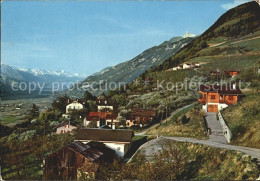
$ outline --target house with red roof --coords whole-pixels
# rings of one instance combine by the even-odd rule
[[[200,85],[198,92],[202,93],[201,94],[201,98],[198,99],[198,102],[202,104],[202,107],[205,112],[217,112],[229,106],[229,105],[236,104],[239,100],[243,94],[239,88],[236,84],[231,84],[229,85]]]
[[[233,77],[238,75],[240,72],[241,71],[235,70],[227,70],[229,71],[224,71],[225,75]]]
[[[118,115],[117,114],[113,114],[110,112],[90,112],[89,115],[86,116],[83,121],[83,125],[85,126],[89,126],[91,125],[97,127],[102,127],[100,126],[106,125],[114,129],[119,125]]]

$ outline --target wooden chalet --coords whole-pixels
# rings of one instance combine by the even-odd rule
[[[43,172],[45,180],[75,180],[82,179],[82,177],[91,179],[95,179],[96,173],[100,165],[105,162],[111,162],[117,157],[114,151],[106,146],[102,143],[98,142],[90,142],[86,144],[77,141],[72,143],[65,147],[55,152],[50,154],[45,157],[43,166],[44,168]]]
[[[227,70],[229,71],[224,71],[225,75],[229,76],[233,77],[231,76],[236,76],[241,72],[237,70]]]
[[[154,121],[155,116],[156,118],[157,112],[156,110],[144,109],[134,109],[132,113],[131,112],[130,120],[133,120],[134,121],[134,125],[138,125],[143,126],[147,125]]]
[[[204,85],[200,85],[198,92],[202,93],[202,97],[198,99],[198,102],[202,104],[203,104],[203,110],[207,112],[217,112],[227,107],[228,107],[228,105],[234,104],[238,102],[240,97],[243,95],[240,89],[235,84],[231,85],[227,85],[223,86],[217,85],[210,85],[208,86]]]

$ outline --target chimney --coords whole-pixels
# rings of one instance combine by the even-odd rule
[[[70,103],[70,99],[67,99],[67,103],[69,104]]]

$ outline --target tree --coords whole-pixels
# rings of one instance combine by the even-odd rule
[[[202,41],[200,44],[200,48],[207,48],[208,46],[207,42],[206,41]]]
[[[69,98],[66,94],[65,96],[61,96],[57,98],[57,99],[53,101],[52,106],[52,108],[57,110],[61,112],[61,113],[65,113],[66,111],[66,106],[68,102]]]
[[[30,114],[31,118],[38,118],[39,116],[39,108],[40,107],[36,106],[37,105],[33,103],[32,108],[30,111]]]
[[[95,101],[96,100],[96,96],[92,95],[89,91],[86,91],[84,94],[84,99],[86,102],[90,100]]]

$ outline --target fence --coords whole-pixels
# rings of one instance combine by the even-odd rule
[[[225,138],[226,139],[228,143],[230,143],[232,135],[231,131],[230,130],[226,124],[224,119],[221,113],[222,112],[218,112],[219,121],[221,125]]]

